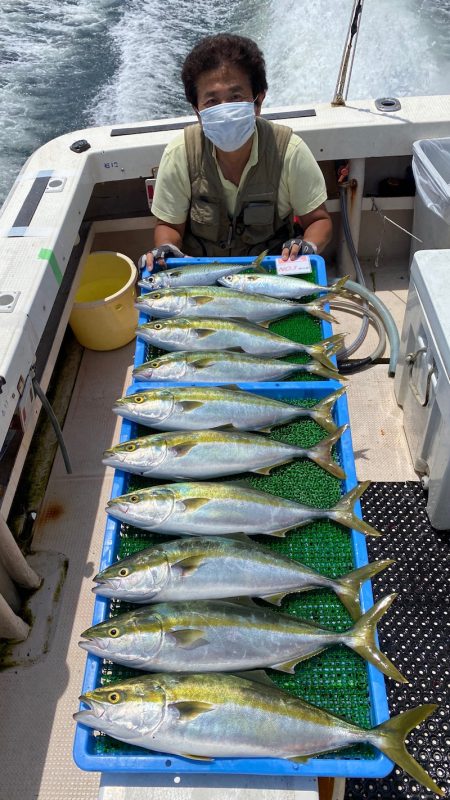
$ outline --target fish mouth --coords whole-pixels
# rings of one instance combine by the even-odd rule
[[[112,514],[114,512],[126,515],[128,514],[129,508],[128,504],[114,502],[113,500],[109,500],[105,509],[106,512]]]
[[[83,709],[73,714],[73,717],[75,721],[88,724],[87,720],[92,718],[99,719],[104,715],[105,711],[103,706],[85,695],[81,695],[79,698],[80,701],[89,707],[87,709]]]
[[[89,631],[86,631],[80,634],[83,639],[78,642],[79,647],[88,652],[101,657],[107,649],[107,641],[95,636],[90,636]]]

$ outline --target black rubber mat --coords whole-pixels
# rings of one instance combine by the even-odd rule
[[[409,680],[409,684],[401,685],[386,681],[390,716],[423,703],[434,702],[440,704],[435,714],[409,734],[407,747],[409,751],[450,797],[450,647],[449,643],[450,625],[450,532],[437,531],[431,527],[425,509],[427,496],[419,482],[379,483],[373,482],[361,499],[364,519],[385,533],[379,540],[366,537],[370,560],[392,558],[397,561],[390,569],[373,580],[374,600],[390,592],[397,592],[398,596],[386,617],[381,620],[378,627],[381,648]],[[428,800],[437,796],[419,785],[397,767],[384,779],[349,779],[346,783],[345,800],[377,800],[389,798]]]

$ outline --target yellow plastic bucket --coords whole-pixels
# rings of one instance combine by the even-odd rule
[[[138,319],[138,313],[134,306],[137,271],[131,259],[120,253],[105,251],[98,251],[89,255],[84,268],[69,320],[70,325],[79,343],[87,348],[95,350],[111,350],[124,346],[134,338]]]

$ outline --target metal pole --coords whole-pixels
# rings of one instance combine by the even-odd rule
[[[337,82],[334,96],[331,105],[336,106],[345,106],[345,100],[347,96],[356,45],[357,38],[359,30],[359,26],[362,10],[364,0],[354,0],[350,24],[342,58]]]
[[[21,586],[30,589],[37,589],[41,583],[41,578],[31,568],[26,561],[4,519],[0,513],[0,558],[5,568],[11,579]]]
[[[2,595],[0,593],[0,638],[15,641],[23,641],[27,638],[29,631],[29,626],[19,617],[13,612]]]

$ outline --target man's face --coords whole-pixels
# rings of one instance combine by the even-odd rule
[[[197,109],[200,111],[222,103],[235,102],[253,102],[252,86],[248,75],[242,70],[234,65],[224,64],[216,69],[205,72],[200,75],[197,81]],[[260,112],[258,105],[255,110],[257,116]]]

